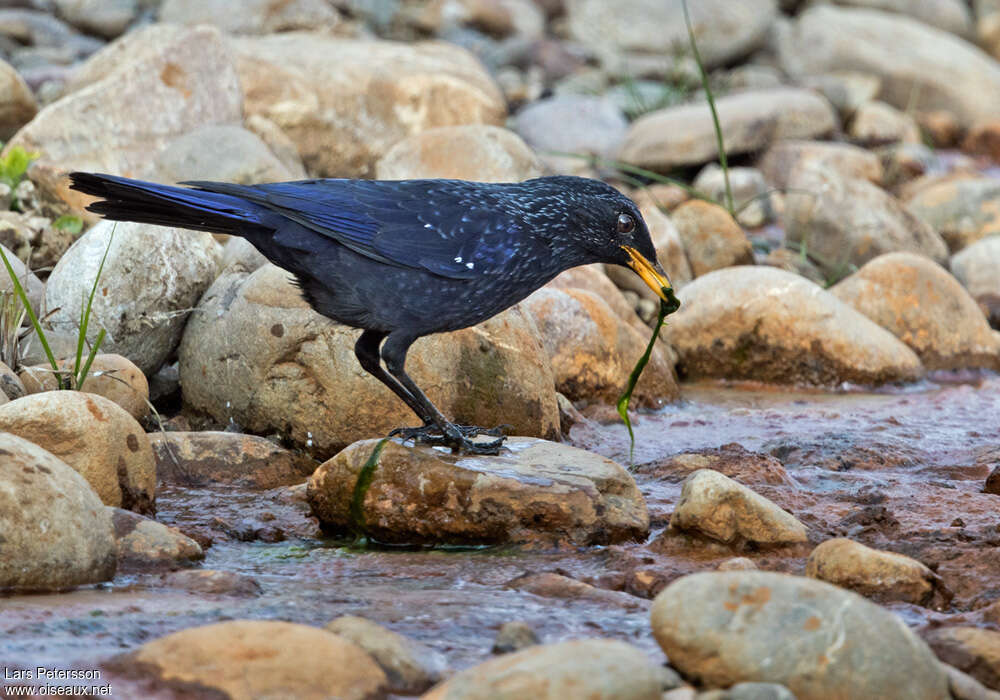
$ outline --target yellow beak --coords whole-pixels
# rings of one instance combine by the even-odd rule
[[[652,263],[636,249],[628,246],[621,247],[629,256],[628,266],[635,271],[644,282],[665,302],[671,302],[673,297],[672,286],[665,272],[658,263]]]

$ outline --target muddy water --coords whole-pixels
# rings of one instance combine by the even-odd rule
[[[892,605],[914,627],[957,615],[981,625],[976,611],[1000,597],[1000,497],[981,493],[985,478],[1000,461],[1000,376],[988,375],[937,375],[934,381],[872,393],[848,387],[837,393],[791,393],[755,386],[698,385],[685,387],[683,401],[642,417],[636,426],[635,472],[649,504],[655,528],[647,543],[575,551],[527,552],[501,548],[406,551],[362,549],[320,538],[302,506],[285,492],[165,488],[159,495],[159,520],[214,541],[201,568],[239,573],[258,582],[261,592],[244,596],[197,593],[166,585],[159,574],[121,575],[109,584],[59,595],[0,598],[0,658],[5,666],[47,665],[93,667],[99,660],[175,630],[232,618],[271,618],[319,625],[341,614],[361,614],[440,650],[455,669],[487,657],[497,626],[509,620],[528,620],[545,641],[598,636],[625,639],[659,657],[648,626],[648,597],[678,575],[715,566],[732,555],[750,556],[763,568],[801,573],[810,547],[781,552],[733,551],[663,533],[683,475],[670,474],[669,458],[675,454],[719,450],[770,465],[752,485],[809,524],[814,543],[838,534],[915,556],[937,570],[947,590],[934,601],[938,610],[907,605]],[[508,588],[505,583],[524,573],[550,571],[638,595],[631,604],[543,598]],[[578,445],[628,463],[628,440],[623,427],[589,424],[575,427],[570,439]]]

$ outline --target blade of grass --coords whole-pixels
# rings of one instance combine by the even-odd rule
[[[12,282],[15,292],[20,300],[22,305],[26,312],[37,335],[49,362],[55,372],[59,373],[59,367],[39,321],[28,299],[27,295],[2,247],[0,247],[0,257]],[[60,376],[60,386],[64,383]]]
[[[715,103],[714,96],[709,81],[708,75],[698,49],[688,9],[687,0],[682,0],[682,6],[689,40],[693,56],[697,66],[710,110],[716,136],[719,160],[724,176],[726,199],[726,207],[733,216],[734,212],[733,198],[729,175],[728,163],[722,131]]]
[[[103,270],[104,265],[112,244],[117,224],[117,221],[112,227],[107,245],[101,260],[85,306],[81,311],[81,320],[78,333],[76,357],[74,367],[75,388],[81,387],[86,374],[105,335],[105,330],[101,329],[96,343],[91,349],[90,356],[87,361],[85,370],[80,373],[83,351],[83,347],[86,340],[89,323],[92,312],[93,301]]]
[[[86,379],[91,366],[98,353],[106,335],[106,330],[102,328],[99,332],[94,344],[91,348],[87,359],[81,370],[77,375],[75,388],[81,390]]]

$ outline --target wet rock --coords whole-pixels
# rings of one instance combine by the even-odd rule
[[[614,68],[625,71],[634,66],[627,60],[622,65],[621,58],[633,56],[641,66],[656,59],[663,71],[667,55],[674,57],[677,45],[687,46],[688,37],[680,0],[629,0],[612,4],[599,0],[565,0],[568,33],[571,38],[588,46]],[[704,0],[690,6],[691,19],[702,59],[709,68],[731,63],[736,59],[749,53],[762,43],[778,11],[773,0],[754,0],[736,5],[720,0]],[[644,62],[639,59],[644,55],[654,55]]]
[[[993,494],[1000,495],[1000,466],[993,469],[985,481],[983,492]]]
[[[54,329],[76,332],[79,321],[80,300],[89,295],[102,259],[104,264],[100,280],[101,293],[95,294],[87,337],[93,342],[102,327],[108,332],[102,350],[125,356],[147,374],[155,372],[178,345],[187,317],[216,274],[218,247],[210,234],[141,224],[103,221],[86,232],[59,261],[46,284],[46,308],[59,310],[50,316],[49,323]]]
[[[98,395],[72,391],[53,391],[29,395],[0,406],[0,429],[31,441],[50,452],[80,473],[104,503],[145,514],[154,512],[156,476],[154,460],[148,437],[136,420],[115,403]]]
[[[1000,182],[995,178],[964,178],[944,181],[922,189],[906,201],[908,208],[932,226],[944,238],[952,252],[957,252],[978,241],[1000,233]]]
[[[925,640],[940,660],[963,671],[989,688],[1000,689],[1000,631],[971,627],[945,627],[932,630],[924,635]]]
[[[502,624],[497,633],[492,649],[493,654],[506,654],[522,650],[540,643],[539,638],[530,624],[522,621],[513,621]]]
[[[676,454],[666,459],[635,467],[638,473],[673,482],[682,481],[699,469],[710,469],[720,473],[745,485],[794,486],[794,483],[779,460],[771,455],[748,451],[739,444],[731,443],[718,448],[704,450],[697,452]]]
[[[920,111],[945,109],[953,112],[964,126],[993,117],[1000,111],[1000,66],[977,48],[948,33],[901,15],[865,9],[843,9],[820,5],[800,14],[787,33],[776,41],[781,66],[789,75],[800,76],[847,68],[876,75],[883,81],[879,97],[899,109]]]
[[[919,143],[921,139],[920,130],[914,118],[890,105],[880,101],[870,101],[858,107],[848,128],[848,135],[856,142],[869,145],[877,145],[900,142],[911,143]]]
[[[446,43],[401,44],[385,41],[341,39],[317,33],[289,32],[256,38],[233,39],[232,45],[245,95],[244,112],[249,116],[260,115],[272,121],[296,144],[309,173],[320,176],[372,176],[376,161],[401,139],[430,128],[475,123],[500,125],[507,113],[501,93],[478,61],[466,50]]]
[[[386,674],[389,692],[404,695],[419,695],[441,680],[446,664],[444,658],[433,650],[362,617],[352,616],[342,616],[327,624],[324,629],[352,642],[369,654]]]
[[[116,565],[114,533],[110,515],[83,477],[55,456],[29,441],[8,433],[0,433],[0,532],[4,533],[0,545],[0,589],[17,591],[56,590],[108,580],[114,576]]]
[[[826,385],[844,382],[878,383],[916,378],[923,372],[918,357],[893,335],[813,283],[795,274],[769,267],[736,267],[712,272],[687,285],[678,295],[682,305],[665,329],[664,336],[679,355],[678,373],[691,378],[720,377],[787,383]]]
[[[785,222],[787,239],[807,249],[809,254],[827,275],[841,277],[850,270],[851,265],[860,266],[881,254],[902,251],[924,255],[939,263],[945,263],[947,256],[947,247],[939,235],[921,218],[883,190],[866,180],[844,178],[832,172],[810,168],[798,170],[789,183],[790,190],[786,198]]]
[[[61,173],[72,170],[118,173],[138,177],[150,174],[155,155],[179,136],[206,124],[237,124],[242,119],[240,86],[230,56],[218,31],[208,27],[185,28],[172,25],[154,24],[123,36],[75,70],[66,96],[47,107],[8,143],[8,148],[17,145],[43,153],[35,166]],[[68,180],[55,177],[41,180],[46,195],[67,202],[80,211],[89,197],[68,189]],[[78,299],[70,307],[77,310]]]
[[[44,285],[41,281],[8,247],[0,245],[17,278],[26,292],[29,302],[35,310],[41,309],[44,292]],[[0,293],[6,292],[13,293],[13,284],[5,268],[1,268],[0,273]],[[0,222],[0,236],[4,235],[2,231],[3,222]]]
[[[592,700],[660,700],[661,687],[656,668],[648,661],[642,651],[621,641],[590,639],[530,647],[522,651],[501,656],[463,671],[437,686],[423,696],[423,700],[486,700],[501,697],[534,698],[538,700],[558,700],[571,697],[585,697]]]
[[[825,99],[810,91],[790,87],[730,94],[716,99],[716,105],[727,153],[733,155],[761,150],[782,139],[805,139],[823,136],[834,129],[836,121],[833,109]],[[651,112],[632,123],[618,158],[634,165],[657,170],[668,170],[674,167],[706,163],[718,157],[717,142],[709,107],[700,103],[667,108]]]
[[[159,21],[185,25],[212,25],[229,34],[267,34],[302,29],[333,29],[341,22],[337,11],[323,0],[296,0],[276,3],[269,0],[243,0],[237,12],[228,0],[164,0],[159,11]]]
[[[532,103],[518,112],[513,122],[513,128],[553,171],[568,174],[581,174],[588,164],[585,159],[564,157],[554,153],[592,155],[607,159],[613,159],[624,139],[628,126],[625,116],[614,102],[604,97],[581,95],[555,95]]]
[[[994,162],[1000,162],[1000,120],[994,120],[977,124],[972,127],[962,144],[962,149],[968,153],[987,156]]]
[[[507,587],[533,594],[545,598],[553,598],[571,600],[583,600],[601,604],[610,607],[617,607],[629,609],[639,608],[643,606],[641,599],[624,592],[603,589],[557,573],[526,573],[506,583]]]
[[[723,207],[700,200],[691,200],[681,205],[672,212],[671,218],[676,226],[693,273],[696,278],[714,270],[735,265],[753,264],[753,253],[751,245],[741,227]]]
[[[649,337],[618,316],[602,298],[587,290],[576,288],[560,290],[546,287],[538,290],[521,303],[522,308],[534,318],[552,367],[557,390],[573,401],[585,400],[614,403],[623,391],[632,367],[645,350]],[[655,345],[650,360],[637,385],[634,396],[637,405],[656,406],[676,398],[680,393],[670,364],[660,347]]]
[[[652,604],[652,632],[675,668],[687,677],[712,686],[728,686],[743,680],[784,684],[799,700],[866,697],[942,700],[947,696],[947,678],[928,648],[897,616],[853,593],[810,579],[766,572],[739,571],[699,573],[683,577],[664,589]]]
[[[291,180],[295,176],[258,136],[246,129],[233,125],[211,125],[194,130],[171,141],[157,157],[155,163],[156,178],[160,181],[171,183],[192,180],[209,180],[250,184]]]
[[[727,173],[737,220],[742,227],[757,228],[774,219],[775,214],[769,194],[769,188],[761,172],[755,168],[741,167],[730,167]],[[721,205],[726,204],[726,181],[721,167],[715,163],[710,163],[701,169],[692,186]]]
[[[5,61],[0,60],[0,140],[6,141],[33,118],[37,112],[38,108],[35,98],[28,86],[14,68]]]
[[[928,369],[970,367],[1000,368],[1000,347],[979,307],[965,289],[945,270],[925,257],[908,253],[894,253],[878,257],[830,289],[834,295],[895,335],[915,351]]]
[[[276,431],[319,457],[327,457],[354,441],[415,422],[410,411],[388,388],[362,370],[353,354],[358,331],[332,323],[309,308],[283,270],[268,264],[249,275],[229,269],[220,276],[204,296],[187,325],[179,351],[179,367],[185,403],[227,424],[231,418],[249,432],[265,434]],[[417,340],[407,359],[407,371],[442,412],[461,423],[488,426],[512,424],[514,433],[557,436],[559,420],[554,381],[538,332],[530,318],[515,307],[473,328]]]
[[[268,489],[300,482],[315,470],[316,463],[311,458],[285,449],[262,437],[229,432],[201,431],[197,432],[171,432],[150,434],[150,442],[156,458],[158,476],[163,482],[187,485],[199,485],[209,483],[227,483],[257,489]]]
[[[168,587],[203,595],[242,597],[253,597],[259,595],[262,589],[259,583],[250,576],[231,571],[204,569],[188,569],[168,573],[161,577],[162,583]]]
[[[361,505],[365,531],[377,540],[392,543],[568,543],[576,545],[618,542],[643,537],[649,526],[645,504],[631,476],[619,465],[599,456],[565,445],[527,438],[509,438],[499,457],[469,457],[427,447],[405,447],[396,440],[387,441]],[[352,529],[350,505],[362,465],[369,459],[377,440],[358,441],[321,466],[309,480],[308,495],[313,512],[326,527],[337,532]]]
[[[109,38],[118,37],[139,14],[139,0],[55,0],[55,6],[60,16],[68,22],[83,31]]]
[[[203,559],[204,554],[199,544],[176,529],[129,511],[109,507],[114,525],[119,572],[127,572],[144,571],[174,567]]]
[[[899,600],[920,605],[927,605],[933,596],[938,578],[928,567],[916,560],[897,553],[873,549],[846,538],[834,538],[826,541],[817,546],[810,555],[806,567],[806,576],[828,582],[853,591],[879,602]]]
[[[680,499],[669,522],[672,529],[693,532],[727,544],[738,545],[777,546],[801,543],[807,541],[807,528],[793,516],[768,499],[724,475],[710,469],[699,469],[685,479]]]
[[[305,625],[276,621],[236,620],[182,630],[147,643],[135,651],[114,658],[105,665],[124,676],[141,678],[156,687],[189,696],[193,694],[237,700],[268,697],[326,698],[331,696],[348,700],[368,700],[385,696],[387,679],[373,659],[356,645],[326,631]]]
[[[516,182],[540,176],[542,172],[541,161],[514,132],[492,125],[472,124],[429,129],[400,140],[376,163],[375,178],[392,180],[426,178],[459,179],[486,182]]]

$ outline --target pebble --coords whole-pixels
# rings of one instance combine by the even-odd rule
[[[506,654],[522,650],[540,643],[540,639],[530,624],[523,621],[510,621],[502,624],[497,632],[492,648],[493,654]]]
[[[176,529],[129,511],[109,507],[112,512],[112,519],[115,530],[119,573],[145,571],[175,567],[204,559],[204,554],[199,544]]]

